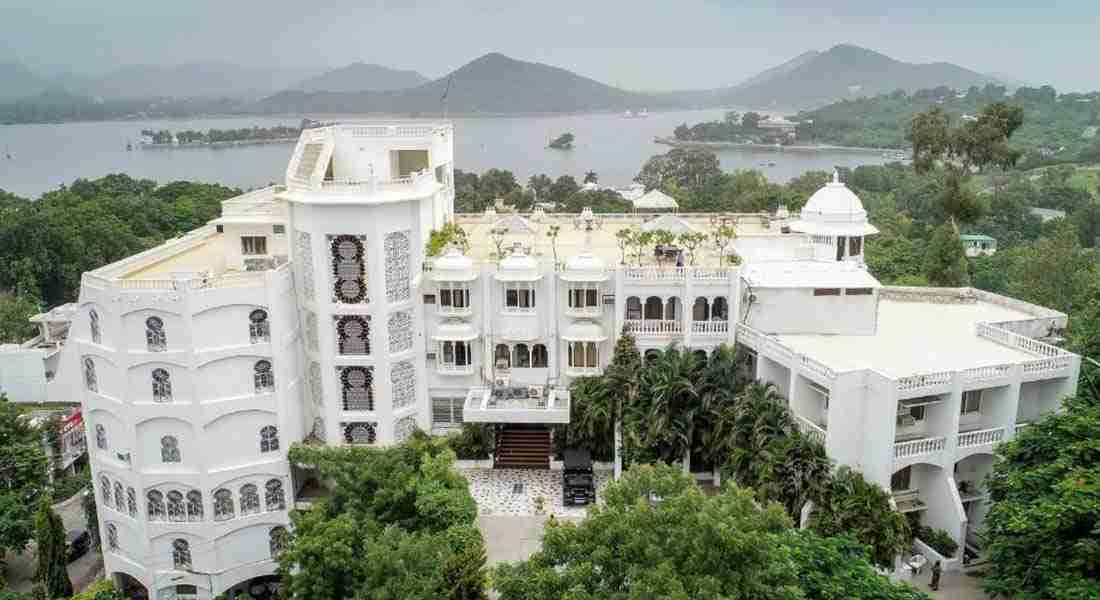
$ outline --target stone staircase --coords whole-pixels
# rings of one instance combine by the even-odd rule
[[[505,425],[497,434],[496,450],[494,456],[494,468],[502,468],[549,469],[550,457],[552,449],[551,433],[548,427],[532,425]]]

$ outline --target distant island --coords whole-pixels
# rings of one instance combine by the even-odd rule
[[[560,135],[549,143],[548,147],[552,149],[569,150],[573,148],[574,135],[568,132]]]
[[[206,131],[188,130],[176,131],[143,129],[141,133],[146,141],[142,143],[143,147],[155,148],[166,147],[213,146],[282,143],[292,143],[297,142],[303,127],[279,126],[265,128],[258,127],[235,129],[211,129]]]

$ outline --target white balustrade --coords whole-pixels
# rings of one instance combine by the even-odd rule
[[[1047,343],[1015,333],[990,323],[978,323],[976,327],[979,336],[1003,345],[1016,348],[1040,356],[1049,357],[1062,356],[1067,354],[1064,350]]]
[[[909,393],[921,390],[934,388],[951,384],[952,372],[948,371],[921,374],[899,378],[897,382],[898,393]]]
[[[1068,368],[1071,363],[1071,356],[1067,354],[1059,356],[1034,360],[1023,363],[1022,368],[1024,374],[1035,374],[1059,371]]]
[[[958,436],[958,448],[964,448],[995,443],[1002,441],[1004,437],[1004,427],[961,433]]]
[[[457,307],[448,305],[437,304],[437,311],[439,315],[447,317],[456,317],[469,316],[473,314],[473,308],[470,306]]]
[[[1001,364],[967,369],[963,371],[963,379],[968,382],[989,380],[1002,378],[1008,376],[1012,366],[1008,364]]]
[[[571,377],[598,376],[602,374],[602,369],[599,367],[573,366],[567,366],[565,368],[566,374]]]
[[[927,438],[895,443],[894,448],[894,452],[895,458],[903,458],[919,456],[930,454],[943,450],[945,446],[945,437],[936,437],[934,438]]]
[[[804,370],[820,375],[828,379],[836,379],[836,372],[831,368],[817,360],[805,355],[800,355],[799,360]]]
[[[715,268],[691,267],[692,279],[699,281],[728,281],[730,277],[729,269],[725,268]]]
[[[800,415],[794,414],[796,424],[802,433],[811,439],[823,445],[826,443],[827,431],[819,425]]]
[[[692,334],[704,336],[711,335],[724,335],[728,333],[729,327],[728,321],[722,320],[712,320],[710,321],[693,321],[691,326]]]
[[[603,311],[603,306],[599,304],[594,306],[572,307],[566,307],[565,311],[568,316],[577,317],[598,317],[602,315]]]
[[[677,335],[682,333],[681,320],[631,319],[623,321],[625,328],[631,332],[637,337],[659,337]]]
[[[436,371],[442,375],[460,376],[463,375],[472,375],[475,370],[473,364],[460,365],[462,364],[447,363],[437,360]]]
[[[624,267],[622,271],[626,281],[634,282],[653,283],[659,283],[680,282],[684,280],[685,276],[685,268],[681,267]]]

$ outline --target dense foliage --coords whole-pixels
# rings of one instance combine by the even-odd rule
[[[985,519],[986,553],[991,563],[984,584],[987,591],[994,594],[1010,595],[1018,600],[1063,600],[1100,597],[1100,432],[1100,386],[1085,386],[1076,398],[1066,399],[1062,413],[1049,416],[1019,432],[1014,439],[999,446],[996,452],[1000,458],[987,484],[994,504]]]
[[[297,139],[302,131],[300,127],[280,126],[275,126],[263,128],[255,126],[250,128],[228,129],[210,129],[206,131],[192,130],[183,130],[174,132],[167,130],[153,130],[143,129],[140,133],[150,139],[153,144],[168,144],[177,143],[182,145],[193,144],[207,144],[229,142]]]
[[[21,419],[19,411],[5,396],[0,395],[0,558],[8,551],[22,552],[34,534],[33,510],[35,498],[46,486],[48,460],[43,450],[41,432],[36,428],[30,427],[25,419]]]
[[[93,180],[78,179],[69,186],[45,193],[35,202],[10,199],[0,205],[4,217],[0,222],[0,289],[12,290],[17,296],[40,300],[49,306],[76,299],[81,274],[146,249],[167,239],[203,225],[220,214],[220,202],[241,192],[224,186],[175,181],[165,185],[117,174]]]
[[[846,466],[841,466],[824,488],[824,493],[815,499],[815,506],[809,522],[809,528],[825,536],[850,536],[870,547],[872,559],[879,565],[891,566],[896,555],[910,547],[912,534],[906,518],[892,508],[890,494],[884,489],[865,480],[862,475]]]
[[[60,517],[52,509],[49,496],[44,496],[39,502],[39,506],[35,519],[35,532],[37,565],[34,578],[45,588],[47,598],[64,598],[73,594],[73,587],[67,571],[67,555],[66,532]]]
[[[766,599],[837,599],[842,598],[921,599],[927,596],[875,573],[861,548],[841,540],[821,538],[811,532],[793,530],[791,521],[777,504],[758,504],[751,493],[730,484],[715,496],[704,495],[691,477],[675,467],[661,465],[633,467],[620,481],[609,484],[603,493],[604,505],[591,509],[588,517],[578,524],[550,522],[544,534],[542,549],[523,562],[497,566],[492,578],[502,600],[529,600],[573,598],[618,600],[652,598],[694,599],[721,598]]]
[[[454,455],[444,440],[433,440],[418,432],[403,445],[387,449],[359,448],[291,448],[290,457],[293,462],[314,465],[331,493],[311,510],[292,514],[293,528],[284,541],[286,546],[277,556],[285,587],[285,599],[335,600],[356,599],[427,599],[479,600],[485,597],[485,552],[482,538],[475,525],[476,506],[463,477],[453,469]]]

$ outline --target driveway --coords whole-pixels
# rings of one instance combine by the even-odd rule
[[[19,592],[30,592],[33,586],[33,577],[36,564],[35,542],[33,540],[22,554],[9,553],[5,558],[7,564],[6,575],[9,590]],[[102,570],[102,558],[97,548],[93,548],[80,558],[68,565],[68,571],[75,591],[79,591],[94,581]],[[66,529],[83,529],[87,527],[79,496],[75,497],[61,503],[54,505],[54,509],[60,516]]]

